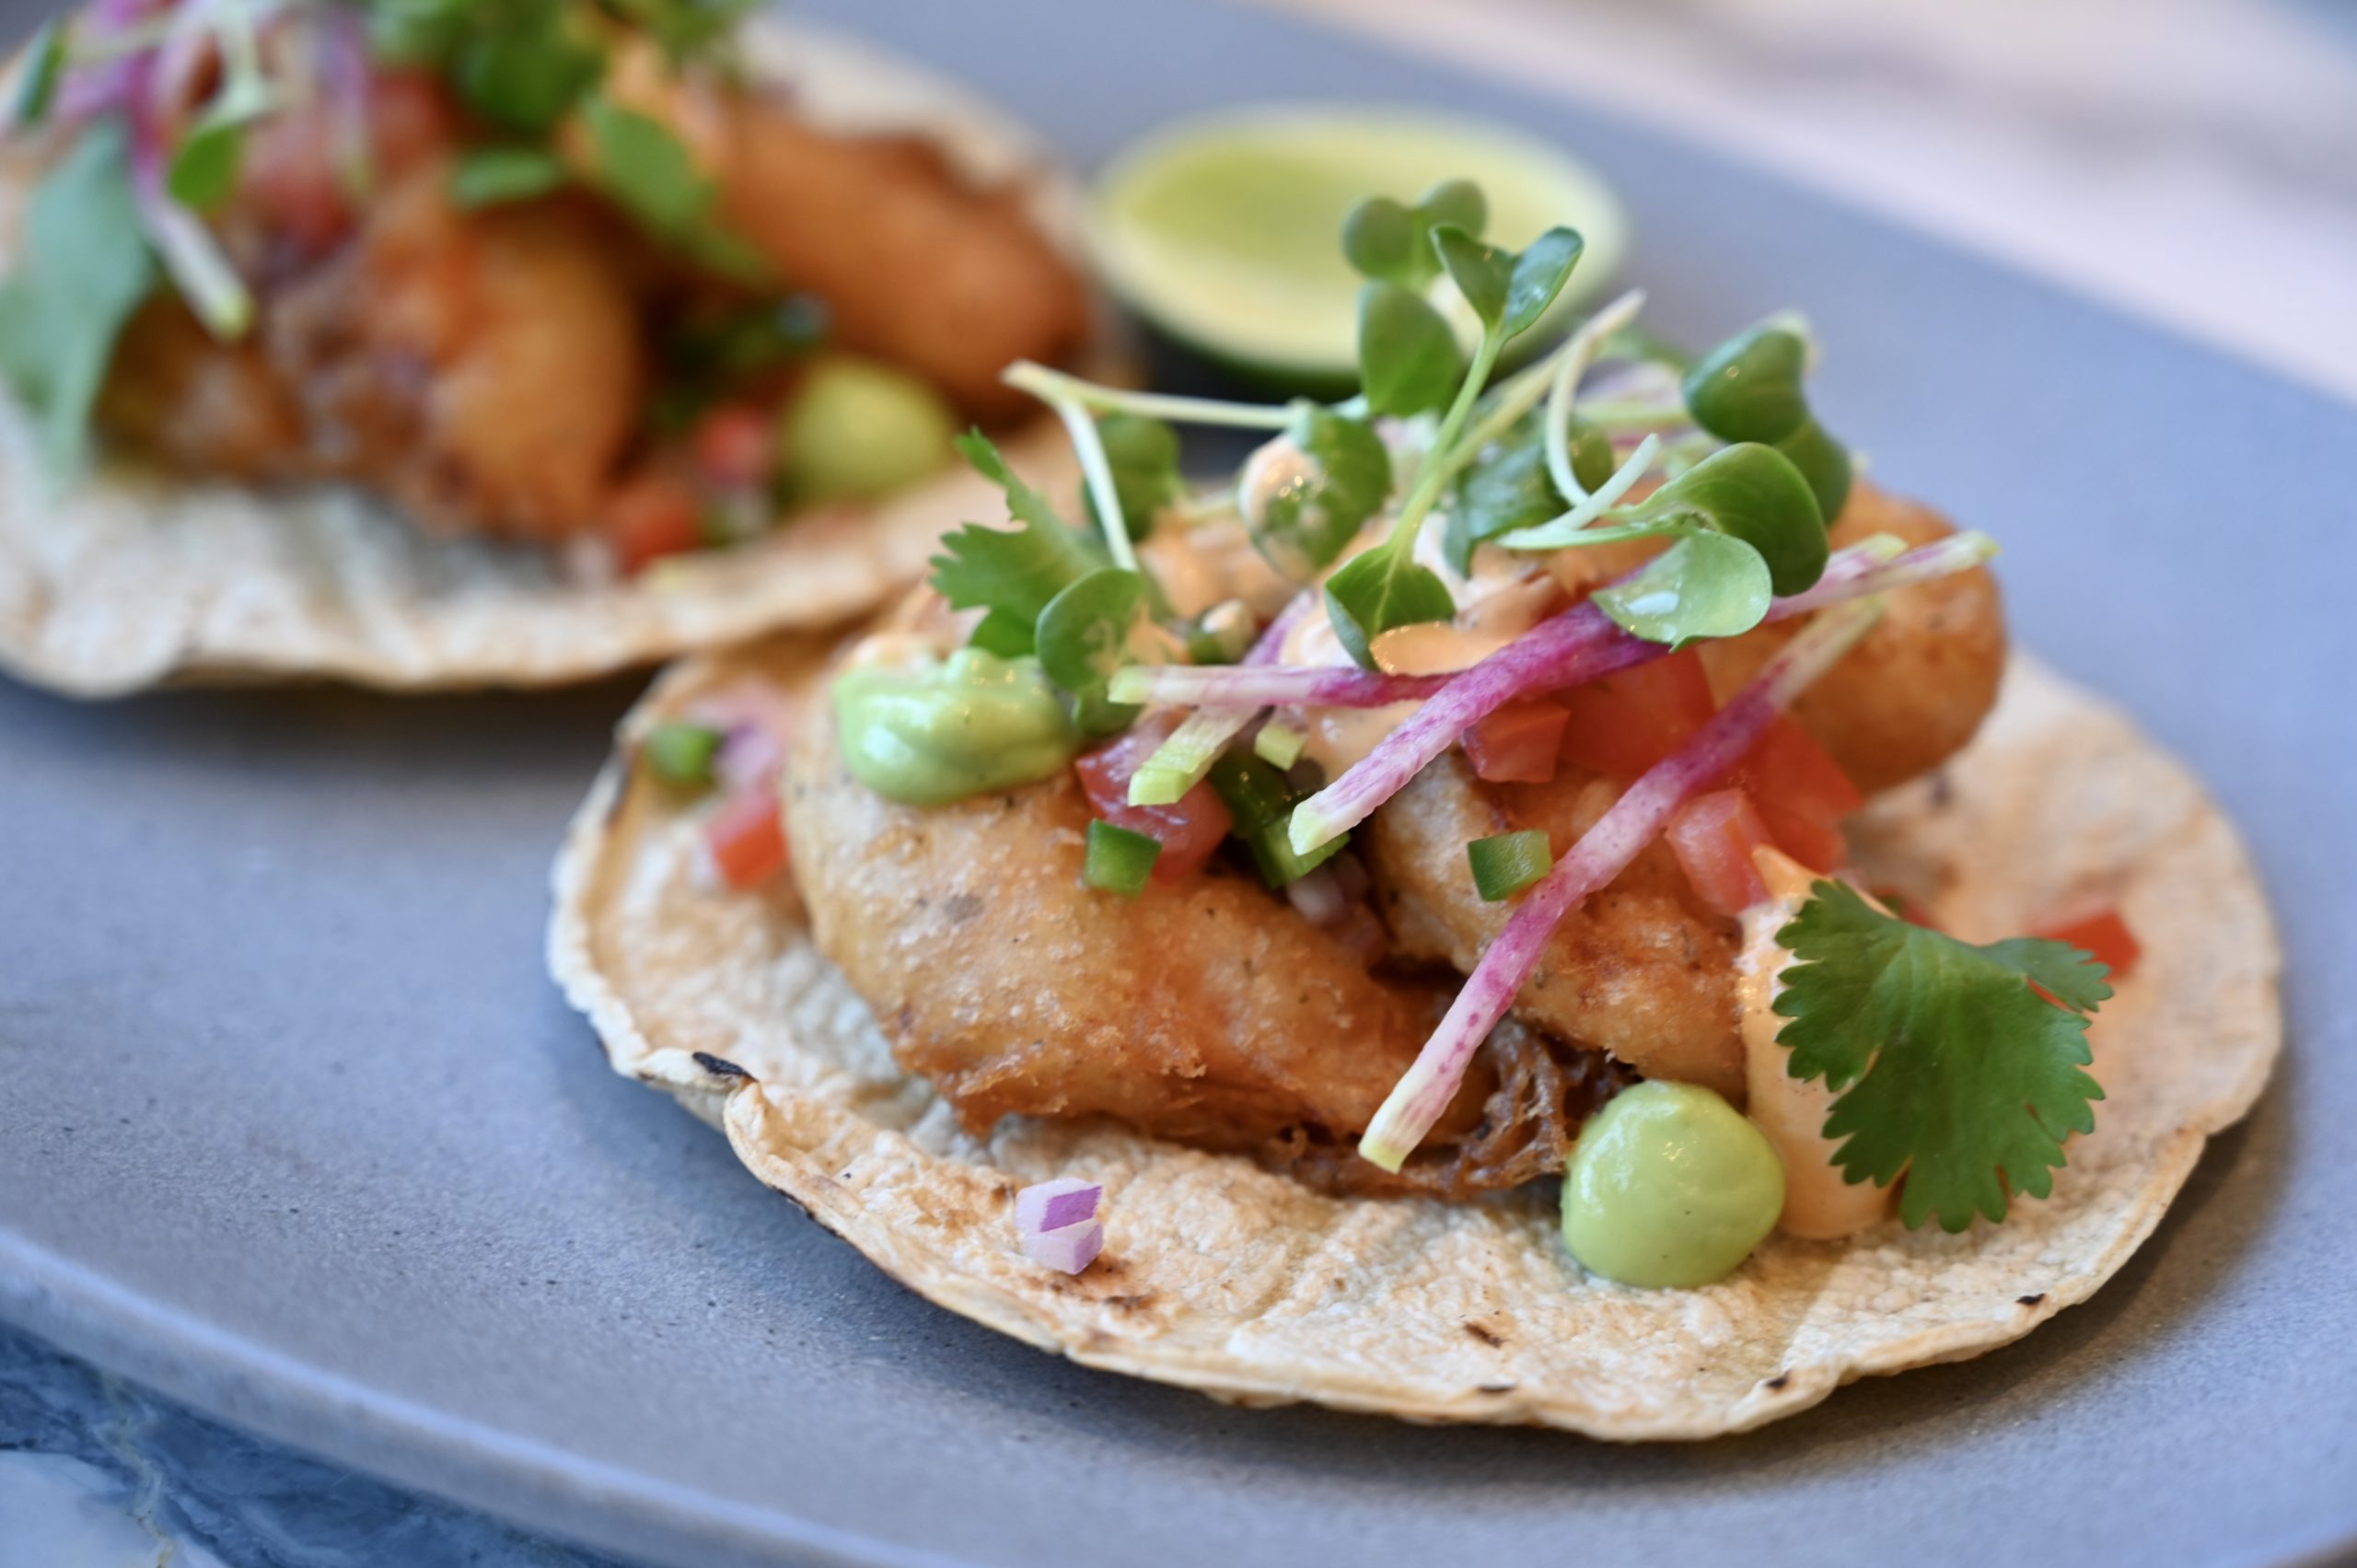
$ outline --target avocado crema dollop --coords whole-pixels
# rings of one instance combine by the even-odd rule
[[[1036,657],[1004,658],[970,646],[943,658],[853,668],[838,677],[830,691],[845,762],[853,778],[889,799],[912,806],[941,806],[979,794],[1048,778],[1071,762],[1082,741]]]
[[[1731,1273],[1773,1228],[1784,1197],[1783,1167],[1767,1139],[1718,1095],[1698,1086],[1652,1080],[1632,1087],[1609,1101],[1583,1129],[1567,1167],[1562,1208],[1562,1235],[1573,1256],[1590,1272],[1642,1288],[1698,1287]]]

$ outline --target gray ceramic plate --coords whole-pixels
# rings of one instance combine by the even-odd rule
[[[628,691],[404,703],[332,692],[168,696],[95,709],[0,690],[0,1313],[208,1410],[359,1465],[614,1548],[685,1562],[1713,1561],[2282,1561],[2357,1536],[2357,833],[2351,830],[2357,555],[2345,469],[2357,455],[2357,414],[1676,144],[1256,13],[1191,4],[811,4],[977,81],[1090,162],[1168,114],[1290,94],[1416,100],[1498,113],[1581,148],[1630,192],[1663,327],[1699,339],[1793,301],[1811,308],[1829,346],[1822,401],[1888,479],[1999,533],[2022,640],[2118,699],[2200,769],[2251,838],[2288,934],[2292,1052],[2252,1121],[2215,1144],[2166,1225],[2098,1299],[1985,1360],[1864,1385],[1767,1433],[1701,1447],[1620,1449],[1535,1432],[1422,1429],[1300,1410],[1254,1413],[1074,1368],[927,1307],[739,1171],[720,1141],[666,1101],[613,1077],[540,970],[546,864]]]

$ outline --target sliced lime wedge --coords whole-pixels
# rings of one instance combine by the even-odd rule
[[[1087,238],[1099,272],[1119,298],[1165,332],[1259,379],[1322,389],[1354,381],[1357,277],[1343,259],[1339,241],[1344,216],[1360,199],[1380,193],[1411,203],[1443,179],[1469,177],[1485,189],[1491,215],[1485,238],[1518,249],[1551,225],[1568,224],[1585,236],[1586,251],[1549,318],[1520,342],[1536,346],[1612,279],[1626,253],[1630,226],[1620,200],[1592,168],[1548,144],[1501,125],[1413,109],[1321,106],[1234,110],[1175,123],[1123,151],[1101,175],[1090,201]],[[1444,280],[1433,294],[1470,345],[1479,331],[1472,313]]]

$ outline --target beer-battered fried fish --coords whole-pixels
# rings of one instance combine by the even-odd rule
[[[1245,876],[1215,868],[1176,888],[1153,887],[1114,910],[1079,877],[1089,806],[1072,774],[943,807],[915,808],[887,802],[843,770],[831,715],[816,703],[799,716],[783,792],[789,836],[815,941],[869,1001],[901,1064],[931,1080],[971,1129],[987,1129],[1004,1115],[1109,1116],[1202,1147],[1245,1152],[1325,1186],[1359,1192],[1424,1189],[1452,1195],[1516,1183],[1559,1167],[1579,1116],[1608,1078],[1601,1067],[1510,1030],[1467,1082],[1420,1157],[1395,1178],[1351,1156],[1351,1147],[1440,1016],[1447,993],[1428,983],[1370,973],[1364,958]]]
[[[1656,842],[1609,886],[1564,918],[1516,1005],[1517,1015],[1561,1038],[1603,1050],[1646,1074],[1701,1084],[1739,1099],[1745,1079],[1735,999],[1736,924],[1701,904],[1666,845]],[[1995,585],[1983,568],[1897,591],[1876,628],[1794,704],[1794,715],[1865,791],[1885,789],[1935,767],[1968,740],[1993,702],[2007,645]],[[1374,814],[1364,840],[1384,912],[1403,951],[1469,972],[1511,911],[1481,900],[1466,871],[1465,845],[1477,837],[1539,828],[1561,856],[1616,799],[1622,784],[1565,764],[1548,784],[1484,784],[1452,749]],[[1829,534],[1836,549],[1877,533],[1893,533],[1913,547],[1953,532],[1931,511],[1861,484]],[[1724,700],[1794,634],[1799,622],[1786,622],[1701,647],[1713,685]]]

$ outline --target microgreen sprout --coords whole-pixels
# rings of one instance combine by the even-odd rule
[[[1429,247],[1482,324],[1480,339],[1386,540],[1349,561],[1326,582],[1324,598],[1337,638],[1361,668],[1375,668],[1373,641],[1394,627],[1451,618],[1457,608],[1445,582],[1413,557],[1418,532],[1449,480],[1466,426],[1506,342],[1536,324],[1565,284],[1584,248],[1580,236],[1567,228],[1550,228],[1520,253],[1482,242],[1476,232],[1452,221],[1429,225]],[[1376,273],[1362,289],[1360,347],[1362,376],[1370,407],[1379,412],[1411,413],[1439,404],[1448,375],[1437,345],[1446,340],[1447,366],[1457,362],[1455,335],[1429,304],[1402,285],[1386,250],[1375,258],[1389,270]],[[1345,247],[1353,263],[1367,271],[1368,247]]]

